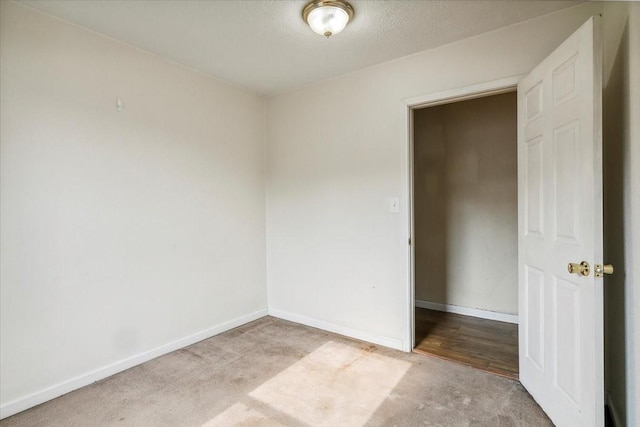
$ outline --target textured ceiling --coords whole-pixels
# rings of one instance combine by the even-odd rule
[[[183,64],[220,79],[264,95],[275,94],[375,64],[483,33],[577,4],[579,1],[476,1],[399,1],[350,1],[355,10],[355,18],[342,33],[326,39],[312,32],[300,17],[306,1],[188,0],[83,0],[25,0],[20,3]]]

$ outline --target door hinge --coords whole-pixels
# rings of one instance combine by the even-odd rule
[[[408,244],[411,245],[411,238],[408,239]]]

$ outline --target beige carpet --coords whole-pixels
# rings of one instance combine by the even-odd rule
[[[518,382],[468,367],[418,354],[408,354],[353,340],[293,323],[267,317],[159,358],[1,421],[2,426],[360,426],[550,426],[550,421]]]

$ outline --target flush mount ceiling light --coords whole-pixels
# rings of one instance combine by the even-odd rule
[[[303,18],[311,28],[315,32],[328,38],[342,31],[354,15],[354,9],[350,4],[343,0],[315,0],[305,6],[302,13]]]

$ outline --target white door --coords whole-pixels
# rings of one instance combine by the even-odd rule
[[[518,195],[519,235],[519,313],[520,381],[557,426],[604,426],[603,336],[603,279],[594,276],[595,264],[603,264],[602,232],[601,56],[598,16],[589,20],[518,84]],[[575,266],[573,275],[568,269],[568,263],[589,263],[589,274],[579,274],[580,267]]]

